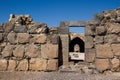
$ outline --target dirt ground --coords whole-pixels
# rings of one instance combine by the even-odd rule
[[[83,74],[72,72],[0,72],[0,80],[120,80],[120,73],[116,73],[104,74]]]

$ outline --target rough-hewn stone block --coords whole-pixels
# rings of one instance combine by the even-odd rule
[[[18,33],[17,37],[17,41],[20,43],[28,43],[30,38],[30,35],[27,33]]]
[[[40,51],[39,47],[33,44],[26,46],[25,52],[25,56],[32,58],[34,57],[38,57],[40,55]]]
[[[9,33],[7,37],[7,39],[11,44],[15,44],[16,42],[16,34],[14,33]]]
[[[104,38],[104,42],[111,43],[115,43],[120,42],[118,40],[118,36],[114,34],[108,34],[110,35],[106,35]]]
[[[9,60],[8,63],[8,71],[15,71],[17,63],[15,60]]]
[[[113,54],[110,44],[103,44],[99,45],[96,45],[96,57],[101,58],[113,58],[114,55]]]
[[[53,35],[48,35],[47,38],[47,44],[48,42],[54,44],[58,44],[59,42],[59,36],[55,34]]]
[[[5,24],[4,25],[3,27],[5,32],[9,32],[12,31],[13,27],[14,29],[14,24],[13,24],[9,22]]]
[[[42,34],[34,36],[33,40],[35,40],[32,42],[36,43],[40,43],[38,44],[43,43],[45,43],[47,39],[47,36],[45,34]]]
[[[7,60],[3,59],[1,59],[0,62],[0,71],[4,71],[7,70]]]
[[[2,56],[4,57],[8,57],[12,56],[13,50],[13,46],[12,45],[8,45],[4,47],[6,48],[3,49]]]
[[[53,59],[49,59],[51,60],[48,60],[47,70],[50,71],[58,70],[58,60],[56,59],[57,60]]]
[[[88,62],[94,62],[95,58],[95,56],[96,50],[94,49],[86,49],[85,54],[85,61]]]
[[[114,58],[111,60],[112,66],[112,70],[116,70],[115,71],[119,68],[120,64],[120,60],[116,58]]]
[[[120,33],[120,24],[114,23],[115,24],[111,23],[108,23],[106,27],[107,27],[107,32],[110,33]]]
[[[93,46],[93,40],[94,40],[92,36],[86,36],[85,39],[85,48],[92,48]]]
[[[96,27],[96,34],[101,35],[105,34],[106,32],[106,30],[104,26],[98,26],[100,27]]]
[[[0,41],[4,40],[3,39],[3,35],[4,34],[0,33]]]
[[[95,35],[95,27],[93,26],[86,26],[85,29],[85,35],[90,36],[91,35]]]
[[[61,34],[68,34],[69,32],[69,27],[58,27],[58,33]]]
[[[23,58],[25,50],[25,47],[22,45],[18,45],[13,52],[13,54],[14,56],[19,58]]]
[[[41,45],[41,57],[44,58],[58,58],[58,44],[43,44],[45,45]]]
[[[112,52],[113,50],[114,55],[119,56],[120,56],[120,44],[112,44],[111,46],[112,48]]]
[[[29,70],[35,70],[46,71],[47,67],[47,60],[38,58],[31,58],[29,62]]]
[[[27,71],[28,69],[28,60],[24,59],[25,60],[21,60],[18,65],[17,68],[17,70],[22,71]]]
[[[104,42],[104,37],[102,36],[95,36],[95,43],[99,44]]]
[[[24,25],[18,25],[20,26],[15,26],[14,28],[14,32],[18,33],[22,33],[27,32],[27,27]]]
[[[110,69],[110,61],[107,59],[96,59],[95,62],[95,66],[98,71],[100,71],[100,72],[105,70]]]

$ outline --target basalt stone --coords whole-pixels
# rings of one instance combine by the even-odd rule
[[[18,33],[22,33],[27,32],[27,27],[24,25],[20,25],[22,26],[15,26],[14,28],[14,32]]]

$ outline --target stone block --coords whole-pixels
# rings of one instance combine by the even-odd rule
[[[14,44],[16,43],[16,34],[14,33],[9,33],[7,36],[7,41],[8,39],[9,43]]]
[[[8,71],[15,71],[16,70],[17,62],[14,60],[9,60],[8,63]]]
[[[18,25],[20,26],[15,26],[14,28],[14,32],[19,33],[23,33],[27,32],[27,27],[24,25]]]
[[[3,59],[1,59],[0,62],[0,71],[6,71],[7,69],[8,64],[7,66],[7,60]]]
[[[95,62],[95,66],[98,71],[102,72],[102,71],[110,69],[110,63],[109,59],[96,59]]]
[[[39,57],[40,53],[40,51],[39,47],[33,44],[29,45],[27,45],[25,51],[25,56],[32,58]]]
[[[29,70],[35,70],[46,71],[47,67],[47,60],[38,58],[31,58],[29,62]]]
[[[69,27],[58,27],[58,33],[61,34],[68,34],[69,32]]]
[[[110,35],[106,35],[104,38],[104,42],[109,43],[115,43],[120,42],[118,40],[118,36],[114,34],[108,34]]]
[[[86,26],[85,29],[85,35],[89,36],[94,35],[95,35],[95,27],[93,26]]]
[[[3,25],[4,31],[8,33],[8,32],[12,31],[13,27],[14,29],[14,24],[13,24],[9,22]]]
[[[24,59],[25,60],[21,60],[18,64],[17,68],[15,68],[19,71],[27,71],[28,69],[28,60]]]
[[[115,70],[119,69],[120,64],[120,60],[116,58],[113,58],[111,61],[112,66],[112,70],[117,71]]]
[[[30,38],[30,35],[27,33],[18,33],[17,36],[17,41],[20,43],[28,43]]]
[[[96,34],[98,35],[102,35],[106,34],[106,28],[103,26],[100,26],[96,27]]]
[[[47,43],[58,44],[59,42],[59,36],[56,34],[52,35],[48,35],[47,38]]]
[[[93,42],[94,38],[91,36],[86,36],[85,39],[85,48],[92,48],[93,46]]]
[[[99,58],[113,58],[114,55],[111,48],[110,44],[98,44],[100,45],[96,45],[96,57]]]
[[[95,36],[95,43],[100,44],[104,42],[104,37],[102,36]]]
[[[49,59],[51,60],[48,60],[47,70],[49,71],[53,71],[58,70],[58,60],[56,59],[57,60],[53,59]]]
[[[96,51],[95,49],[86,49],[85,52],[85,61],[88,62],[94,62],[95,61],[95,57]]]
[[[41,44],[41,43],[45,43],[47,40],[47,36],[45,34],[41,34],[39,35],[35,35],[31,40],[31,42]]]
[[[25,50],[25,47],[22,45],[18,45],[13,52],[13,56],[14,56],[18,58],[23,58]]]
[[[41,57],[46,59],[51,58],[58,58],[58,44],[43,44],[45,45],[41,45]]]
[[[109,23],[106,25],[107,31],[107,33],[120,33],[120,24],[114,23]]]
[[[3,39],[3,35],[4,34],[0,33],[0,41],[4,40]]]
[[[4,46],[6,47],[4,48],[2,53],[2,57],[8,57],[12,56],[13,50],[13,46],[11,45],[6,45],[8,46]]]
[[[112,50],[115,56],[120,56],[120,44],[113,44],[111,45],[112,49]]]

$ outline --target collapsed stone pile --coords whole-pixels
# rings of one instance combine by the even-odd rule
[[[57,36],[53,36],[48,33],[48,28],[46,24],[44,23],[37,23],[33,22],[31,17],[28,15],[10,15],[10,17],[9,22],[6,23],[0,26],[0,71],[26,71],[30,70],[39,71],[50,71],[57,70],[58,68],[58,47]],[[55,43],[55,39],[52,37],[56,37],[56,41]]]
[[[85,32],[86,38],[86,60],[87,62],[95,64],[95,68],[100,72],[103,72],[107,70],[116,71],[120,71],[120,8],[118,9],[109,11],[105,11],[103,14],[99,14],[97,18],[98,21],[89,21],[87,26],[86,27],[86,34]]]

